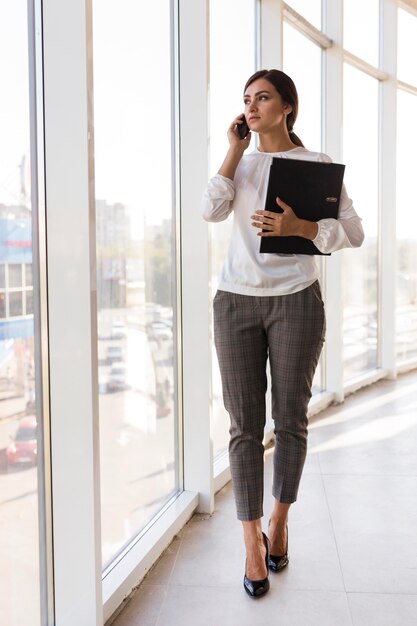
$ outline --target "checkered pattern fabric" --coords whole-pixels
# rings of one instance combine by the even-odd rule
[[[263,516],[264,466],[263,458],[264,452],[263,441],[265,422],[265,399],[267,388],[266,363],[269,357],[271,372],[272,415],[276,440],[274,454],[273,496],[282,503],[293,503],[296,499],[307,450],[308,424],[307,411],[313,377],[324,341],[325,317],[319,282],[317,281],[304,290],[284,296],[248,296],[218,290],[214,299],[214,338],[221,374],[224,404],[230,416],[229,458],[238,520],[253,520]]]

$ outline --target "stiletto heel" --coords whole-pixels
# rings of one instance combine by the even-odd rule
[[[284,555],[278,556],[270,554],[268,563],[270,571],[278,572],[287,566],[289,562],[288,547],[288,522],[286,525],[287,540],[286,538],[286,549]],[[268,528],[269,528],[271,520],[269,520]]]
[[[269,568],[268,570],[270,542],[266,534],[262,532],[264,543],[266,547],[266,551],[265,562],[267,570],[267,574],[266,578],[259,580],[253,580],[249,579],[246,575],[246,563],[245,566],[245,573],[243,583],[245,591],[253,598],[257,598],[263,595],[268,591],[270,587],[269,578]]]

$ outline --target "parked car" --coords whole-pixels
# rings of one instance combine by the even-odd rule
[[[124,356],[124,354],[123,347],[119,345],[112,345],[107,347],[106,352],[106,363],[110,365],[115,362],[118,361],[122,361]]]
[[[22,418],[19,423],[17,430],[6,450],[6,455],[7,461],[10,465],[25,464],[36,464],[37,458],[37,425],[36,416],[33,415]]]
[[[126,329],[125,325],[121,322],[120,321],[116,321],[112,323],[111,330],[111,337],[116,339],[125,337],[126,333]]]
[[[124,363],[120,361],[121,362],[114,362],[111,367],[108,380],[107,381],[107,391],[112,392],[124,390],[126,387],[126,367]]]
[[[173,335],[172,330],[172,326],[167,322],[157,321],[159,322],[152,322],[148,327],[148,335],[151,340],[158,341],[172,341]]]

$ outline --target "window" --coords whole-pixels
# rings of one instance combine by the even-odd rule
[[[374,66],[378,66],[379,58],[379,0],[367,0],[364,2],[361,0],[344,0],[343,5],[344,9],[343,14],[343,24],[344,48]]]
[[[9,264],[8,268],[9,278],[9,288],[22,287],[22,266],[19,264]]]
[[[31,286],[33,285],[32,266],[31,264],[25,264],[25,285],[27,286]]]
[[[296,29],[284,21],[283,30],[283,69],[293,80],[296,86],[299,99],[299,111],[295,126],[295,131],[307,149],[314,151],[320,151],[322,130],[321,121],[322,59],[322,52],[320,47],[305,37]],[[323,370],[323,355],[315,372],[312,389],[313,394],[321,392],[324,387]],[[322,276],[323,272],[323,263],[319,256],[315,259]]]
[[[361,248],[353,250],[342,250],[342,272],[344,321],[343,326],[344,353],[343,358],[345,382],[367,371],[378,367],[378,81],[348,64],[344,64],[343,157],[346,166],[345,181],[349,197],[352,198],[356,211],[363,220],[365,240]],[[366,124],[364,124],[358,109],[358,101],[366,103]]]
[[[23,293],[27,294],[26,295],[26,309],[25,314],[28,315],[32,315],[33,313],[33,290],[29,290]]]
[[[255,72],[255,7],[254,0],[240,0],[239,5],[239,27],[237,29],[236,2],[232,0],[210,0],[210,39],[213,43],[210,48],[210,175],[214,175],[218,170],[228,149],[227,129],[233,119],[244,111],[243,100],[243,90],[246,82],[250,75]],[[213,450],[214,458],[226,450],[229,439],[229,417],[223,406],[221,381],[216,352],[213,341],[211,341],[212,361],[212,418]],[[232,217],[225,221],[210,226],[211,240],[210,244],[211,262],[211,294],[213,299],[217,289],[217,278],[228,248],[231,233]],[[248,152],[254,149],[255,137],[253,137]],[[230,43],[226,48],[218,43],[226,40]]]
[[[6,316],[6,296],[5,292],[0,292],[0,318],[5,318]]]
[[[417,96],[398,89],[397,110],[397,246],[397,284],[396,321],[397,355],[399,363],[417,357],[417,218],[415,212],[410,209],[410,199],[415,197],[415,170],[412,151],[417,139]]]
[[[27,182],[30,178],[29,157],[29,110],[28,25],[26,0],[16,0],[10,3],[0,2],[0,70],[2,95],[0,105],[0,306],[0,388],[2,401],[0,405],[0,491],[2,495],[0,549],[1,558],[0,571],[0,622],[9,626],[39,626],[41,622],[38,511],[38,454],[35,430],[37,421],[34,404],[35,384],[39,373],[35,372],[33,318],[19,320],[23,312],[22,289],[22,263],[32,263],[30,192]]]
[[[169,0],[161,0],[147,4],[145,20],[142,5],[132,0],[124,3],[123,10],[114,11],[114,3],[95,0],[93,4],[94,54],[94,90],[98,315],[99,399],[101,456],[102,549],[103,565],[109,563],[120,551],[150,520],[180,487],[176,401],[176,332],[174,311],[176,306],[175,253],[172,144],[173,140],[171,76],[171,8]]]
[[[397,61],[398,73],[398,79],[407,83],[417,86],[417,66],[415,62],[417,54],[417,17],[404,9],[398,8],[398,57]]]
[[[321,72],[322,53],[320,47],[305,37],[288,23],[284,22],[283,70],[292,78],[296,86],[299,98],[299,111],[294,130],[308,149],[314,151],[321,151],[321,91],[322,87]]]
[[[317,28],[320,30],[322,21],[321,12],[321,0],[288,0],[287,4],[301,15]]]
[[[23,310],[22,291],[16,292],[9,292],[9,316],[11,317],[22,316]]]

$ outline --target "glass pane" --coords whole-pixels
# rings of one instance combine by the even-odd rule
[[[243,111],[243,90],[246,82],[250,75],[255,72],[255,0],[240,0],[239,5],[239,14],[237,18],[235,0],[210,0],[210,164],[211,176],[217,172],[228,149],[227,129],[233,119]],[[212,364],[212,424],[213,450],[215,457],[227,450],[229,438],[229,417],[223,406],[221,380],[214,343],[211,338]],[[218,275],[229,244],[232,220],[228,219],[224,222],[210,226],[211,280],[211,293],[213,298],[217,289]],[[250,152],[256,144],[253,136],[249,150]],[[221,43],[227,40],[230,44],[226,47]]]
[[[5,318],[6,316],[6,293],[2,292],[0,292],[0,318]]]
[[[9,292],[9,317],[23,316],[23,309],[22,292]]]
[[[150,520],[179,488],[177,421],[175,406],[175,322],[173,313],[175,302],[175,262],[171,156],[172,126],[170,0],[163,0],[147,3],[145,20],[142,4],[132,0],[123,3],[123,10],[117,12],[113,1],[94,0],[93,5],[94,52],[94,99],[96,191],[99,391],[101,458],[102,550],[103,564],[108,563]],[[159,199],[155,205],[155,189]]]
[[[417,57],[417,17],[404,9],[398,8],[398,46],[397,69],[398,78],[403,81],[417,86],[417,65],[415,61]]]
[[[34,314],[33,313],[33,290],[29,290],[25,292],[26,302],[26,315]]]
[[[321,29],[321,0],[287,0],[287,4],[289,5],[296,11],[305,18],[318,29]]]
[[[413,148],[417,139],[417,96],[398,90],[397,109],[397,218],[397,309],[396,323],[397,355],[399,363],[403,362],[408,359],[417,357],[417,219],[415,210],[410,210],[410,198],[415,198],[415,162],[413,154]],[[415,200],[411,203],[415,208]]]
[[[25,285],[28,286],[32,286],[33,284],[32,268],[31,264],[25,264]]]
[[[344,48],[355,55],[376,66],[379,64],[379,0],[348,0],[344,0],[343,23]]]
[[[346,166],[345,178],[348,194],[353,200],[356,211],[363,220],[365,240],[361,248],[342,251],[343,300],[344,314],[343,330],[344,340],[344,380],[347,381],[378,366],[378,293],[377,289],[378,281],[378,81],[345,63],[344,68],[344,107],[343,128],[344,162]],[[367,102],[367,123],[358,129],[357,106],[357,94],[361,94],[361,101]],[[360,150],[358,150],[358,141],[360,137]]]
[[[312,42],[288,24],[284,22],[283,69],[293,80],[297,89],[299,100],[299,110],[294,129],[308,150],[321,151],[321,48]]]
[[[284,22],[283,29],[283,69],[293,80],[296,86],[299,98],[299,111],[295,126],[295,131],[307,148],[313,151],[321,150],[321,60],[321,48],[309,40],[294,28]],[[324,384],[322,380],[322,355],[315,373],[312,390],[313,394],[322,391]],[[319,257],[315,258],[322,275],[323,260]]]
[[[0,589],[1,623],[8,626],[40,626],[40,590],[38,522],[37,442],[35,408],[33,402],[35,385],[33,319],[22,317],[22,292],[8,292],[11,320],[5,309],[6,293],[2,290],[0,297],[0,489],[2,504],[0,514]],[[0,105],[0,287],[6,289],[5,278],[8,266],[9,276],[8,287],[22,287],[22,263],[32,264],[31,232],[29,145],[29,94],[27,0],[15,0],[11,2],[0,2],[0,70],[2,94]]]
[[[9,264],[8,266],[9,288],[20,287],[22,286],[22,264]]]

